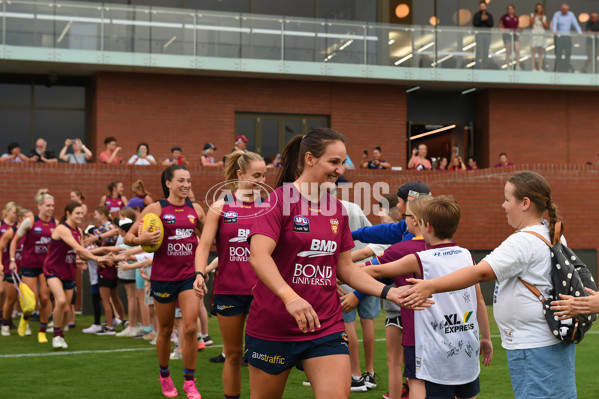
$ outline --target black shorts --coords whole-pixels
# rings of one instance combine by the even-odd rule
[[[75,305],[76,303],[77,296],[77,292],[76,283],[74,289],[74,290],[71,302],[71,305]]]
[[[195,280],[195,276],[185,280],[173,281],[165,281],[151,280],[151,289],[152,295],[157,302],[164,303],[169,303],[177,300],[179,293],[184,291],[193,289],[193,284]]]
[[[60,279],[61,282],[64,290],[71,290],[76,288],[76,281],[72,280],[64,280]],[[56,278],[59,279],[59,277],[54,274],[48,274],[50,275],[46,275],[46,279]]]
[[[8,272],[8,273],[5,272],[4,276],[3,281],[13,284],[14,282],[13,276],[12,273]]]
[[[126,279],[118,278],[119,283],[123,284],[123,285],[127,284],[131,284],[136,283],[136,280],[134,279]]]
[[[36,278],[41,274],[43,274],[43,268],[42,268],[21,267],[20,269],[22,277]]]
[[[404,346],[404,371],[403,376],[407,378],[416,378],[416,369],[415,350],[415,346]]]
[[[385,327],[393,326],[398,328],[403,329],[401,315],[398,316],[390,318],[386,318],[385,325]]]
[[[336,332],[314,340],[294,342],[270,341],[252,337],[246,334],[245,342],[246,346],[244,357],[247,362],[253,366],[271,375],[277,375],[295,366],[302,371],[302,360],[318,357],[341,354],[349,356],[348,341],[346,332]]]
[[[213,315],[230,316],[241,314],[248,315],[253,298],[253,295],[237,295],[217,294],[213,294],[213,304],[210,311]]]
[[[98,276],[98,285],[99,287],[103,287],[113,289],[117,288],[118,284],[118,279],[108,279],[101,277],[103,276]]]
[[[480,393],[480,386],[479,379],[477,376],[476,380],[466,384],[458,385],[445,385],[433,383],[434,382],[425,381],[426,393],[426,399],[438,399],[471,398]]]

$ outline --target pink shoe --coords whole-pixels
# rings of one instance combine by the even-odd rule
[[[170,375],[167,377],[160,377],[159,379],[161,386],[163,395],[167,397],[174,397],[178,396],[178,392],[174,385]]]
[[[196,379],[187,381],[185,381],[184,386],[185,387],[183,387],[188,399],[201,399],[201,396],[197,389],[196,385],[195,384]]]

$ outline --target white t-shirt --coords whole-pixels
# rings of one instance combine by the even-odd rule
[[[151,165],[150,161],[147,159],[155,160],[153,156],[151,155],[147,155],[146,158],[148,159],[139,158],[136,154],[132,156],[131,157],[128,162],[129,164],[140,165]]]
[[[155,253],[151,253],[143,252],[139,254],[134,255],[136,256],[137,262],[142,262],[148,259],[149,259],[153,260],[154,254]],[[149,278],[150,276],[151,278],[151,271],[152,267],[151,265],[149,266],[144,268]]]
[[[518,278],[536,286],[543,295],[549,299],[549,291],[551,287],[550,273],[551,265],[550,251],[547,245],[537,237],[527,233],[519,232],[510,236],[498,247],[483,259],[492,267],[497,279],[494,296],[494,316],[500,330],[503,348],[510,350],[538,348],[553,345],[560,342],[551,332],[545,319],[542,308],[542,304]],[[537,232],[549,240],[549,229],[547,225],[536,225],[522,229]],[[562,236],[562,242],[566,242]]]
[[[368,227],[372,225],[365,215],[362,209],[356,204],[348,201],[340,200],[345,209],[348,216],[348,223],[350,231],[354,231],[362,227]],[[355,247],[351,251],[364,248],[368,245],[358,240],[354,240]],[[352,292],[355,290],[345,283],[340,286],[347,292]],[[366,261],[371,258],[367,258],[362,261]]]

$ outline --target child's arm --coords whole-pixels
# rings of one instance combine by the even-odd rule
[[[486,366],[490,365],[493,357],[493,347],[490,334],[489,320],[486,306],[479,283],[475,287],[477,298],[477,317],[481,335],[480,344],[481,353],[483,356],[482,363]]]
[[[117,264],[117,269],[124,271],[133,269],[144,268],[149,266],[152,265],[152,259],[146,259],[142,261],[134,263],[126,263],[122,262]]]
[[[367,246],[365,247],[351,252],[352,260],[354,262],[360,261],[369,257],[371,257],[375,255],[373,250],[369,247]]]
[[[376,279],[380,279],[386,277],[393,277],[410,274],[416,274],[420,276],[420,267],[416,255],[413,254],[402,257],[401,259],[391,262],[379,265],[373,265],[363,268],[368,274]]]
[[[214,270],[218,267],[218,257],[215,257],[206,268],[205,270],[205,274],[211,273]]]

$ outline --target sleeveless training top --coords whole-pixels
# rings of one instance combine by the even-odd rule
[[[56,240],[52,239],[49,248],[48,254],[44,263],[44,273],[46,276],[54,274],[62,281],[76,281],[76,266],[77,254],[76,250],[62,240]],[[69,229],[74,239],[80,244],[81,235],[78,228],[72,228],[66,223],[61,223]]]
[[[256,274],[249,262],[249,244],[247,240],[253,221],[254,222],[257,210],[254,203],[242,202],[233,195],[227,195],[220,217],[218,230],[216,238],[216,245],[218,257],[218,267],[214,285],[214,294],[237,295],[252,295],[252,289],[258,279]]]
[[[5,271],[6,273],[10,260],[9,249],[9,245],[7,245],[2,251],[2,265],[6,268]],[[0,237],[2,237],[8,230],[12,228],[13,229],[13,233],[16,232],[16,225],[11,225],[7,224],[3,219],[0,225]]]
[[[479,354],[480,350],[479,335],[479,328],[477,320],[477,299],[475,287],[471,286],[465,289],[432,295],[435,305],[422,311],[415,312],[416,360],[416,378],[444,385],[459,385],[474,381],[480,373]],[[451,243],[434,246],[432,249],[416,253],[422,268],[422,278],[428,280],[446,275],[460,269],[474,265],[472,256],[468,250]]]
[[[109,213],[118,212],[125,207],[124,201],[123,201],[121,195],[120,197],[120,194],[118,198],[114,198],[109,196],[107,196],[105,202],[105,206],[109,208]]]
[[[51,235],[56,225],[55,219],[51,218],[50,222],[45,222],[40,219],[38,215],[34,215],[34,222],[32,227],[21,240],[23,242],[22,263],[21,267],[34,268],[42,268],[48,252],[48,247],[51,241]]]
[[[162,208],[160,217],[164,228],[162,245],[154,254],[154,260],[153,258],[151,280],[162,281],[179,281],[188,279],[195,276],[195,254],[198,244],[198,240],[195,231],[198,221],[198,216],[191,202],[187,200],[184,206],[176,206],[163,199],[159,201]]]

